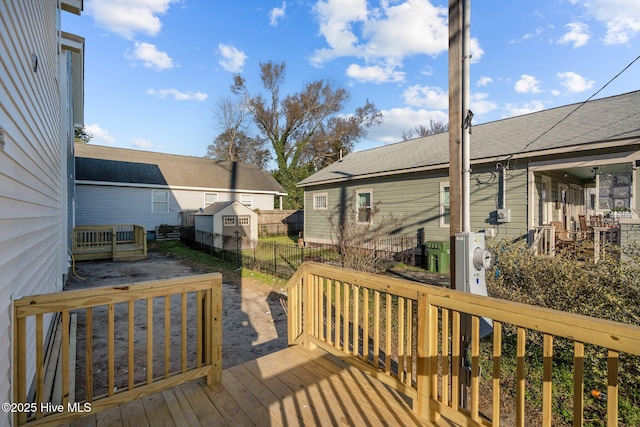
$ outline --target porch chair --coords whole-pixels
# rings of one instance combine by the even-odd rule
[[[593,240],[593,232],[592,228],[587,225],[586,216],[584,215],[578,215],[579,224],[579,228],[582,233],[587,240]]]
[[[555,243],[557,249],[572,248],[576,250],[579,244],[583,242],[585,238],[583,233],[579,231],[569,231],[565,229],[563,223],[560,221],[552,221],[551,225],[555,227]]]

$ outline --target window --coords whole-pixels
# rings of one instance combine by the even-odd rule
[[[246,216],[241,216],[243,217],[238,217],[238,225],[243,226],[249,225],[250,223],[250,217]]]
[[[169,192],[166,190],[152,190],[152,213],[165,213],[169,212]]]
[[[313,209],[316,210],[326,210],[327,208],[327,193],[317,193],[313,195]]]
[[[223,217],[223,226],[235,226],[236,224],[236,217]]]
[[[252,207],[252,195],[250,194],[241,194],[240,197],[240,202],[246,206],[250,208]]]
[[[372,218],[371,214],[372,210],[371,199],[372,201],[372,192],[373,191],[369,190],[356,191],[357,211],[357,223],[371,223]]]
[[[218,194],[216,193],[205,193],[204,198],[204,206],[205,208],[214,203],[218,201]]]
[[[448,181],[447,183],[440,183],[440,227],[448,227],[450,224],[450,189]]]

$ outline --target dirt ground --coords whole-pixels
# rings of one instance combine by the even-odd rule
[[[223,369],[231,367],[287,347],[287,319],[280,301],[279,290],[251,279],[243,279],[239,284],[237,279],[228,279],[223,275]],[[71,274],[65,289],[78,289],[101,286],[121,285],[144,281],[171,278],[211,272],[192,268],[179,261],[155,252],[149,252],[148,260],[131,262],[94,261],[77,263],[74,269],[78,276]],[[94,396],[106,391],[106,384],[97,380],[107,375],[97,375],[108,370],[107,346],[107,311],[105,307],[93,309],[93,370],[95,379]],[[117,304],[115,308],[116,330],[115,344],[116,362],[116,387],[126,385],[128,364],[125,356],[127,345],[126,322],[128,308],[126,304]],[[154,347],[157,351],[154,355],[154,377],[164,375],[164,299],[154,299]],[[77,349],[76,399],[84,399],[86,384],[84,375],[86,339],[84,310],[78,312]],[[146,377],[146,327],[135,331],[135,381],[144,381]],[[172,353],[171,373],[180,370],[180,349],[181,323],[178,316],[174,321],[173,315],[170,322]],[[188,321],[188,353],[189,365],[195,365],[195,330]],[[143,325],[146,320],[146,301],[138,301],[134,310],[135,316]],[[171,306],[179,307],[181,299],[172,297]],[[119,319],[124,319],[124,325],[118,326]]]

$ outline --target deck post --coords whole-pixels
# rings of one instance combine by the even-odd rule
[[[311,336],[314,325],[313,319],[315,314],[312,311],[314,294],[313,294],[314,290],[312,284],[312,276],[310,271],[307,267],[302,276],[302,284],[303,306],[303,337],[305,349],[310,350],[316,347],[311,342]]]
[[[211,279],[211,295],[212,315],[209,320],[212,324],[211,331],[212,335],[211,350],[212,354],[211,367],[211,375],[207,377],[207,384],[210,385],[213,383],[219,383],[222,378],[222,287],[221,278]]]
[[[438,413],[430,409],[430,399],[436,396],[437,374],[437,354],[433,354],[437,351],[437,309],[430,304],[429,295],[424,293],[418,293],[418,310],[417,333],[418,337],[417,352],[417,405],[413,408],[419,415],[431,421],[437,421],[439,417]]]
[[[116,226],[112,227],[112,237],[111,235],[112,241],[112,259],[115,259],[116,253],[117,232]]]

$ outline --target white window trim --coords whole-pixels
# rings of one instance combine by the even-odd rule
[[[369,189],[364,189],[356,190],[356,224],[372,224],[373,222],[373,217],[370,213],[370,217],[368,221],[363,222],[359,221],[359,216],[360,206],[358,206],[358,196],[361,194],[369,193],[370,197],[370,202],[369,200],[370,205],[368,207],[372,213],[373,209],[373,191],[370,187]]]
[[[328,194],[327,192],[323,192],[321,193],[313,193],[313,210],[327,210],[328,206]],[[316,203],[316,197],[324,197],[325,199],[325,206],[323,207],[319,207]]]
[[[235,216],[223,216],[223,226],[236,226],[237,221]],[[232,223],[227,223],[227,220],[232,220]]]
[[[152,213],[168,213],[169,211],[169,206],[170,202],[169,191],[167,190],[152,190],[152,204],[151,209]],[[165,202],[165,200],[156,200],[156,194],[160,194],[158,193],[164,193],[166,196],[166,209],[167,210],[163,211],[156,210],[156,203]]]
[[[439,221],[439,226],[442,228],[450,228],[450,224],[445,223],[445,207],[444,200],[445,188],[449,188],[449,219],[451,215],[451,196],[450,185],[448,181],[446,182],[440,182],[439,201],[439,208],[440,212]]]
[[[239,226],[243,226],[250,225],[250,217],[248,216],[241,216],[237,217],[237,223]]]
[[[203,198],[204,196],[204,206],[205,208],[214,203],[218,201],[218,193],[210,192],[205,192]],[[207,195],[214,195],[215,197],[215,201],[211,203],[207,204]]]

